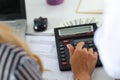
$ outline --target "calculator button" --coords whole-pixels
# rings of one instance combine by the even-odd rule
[[[88,48],[88,44],[86,44],[81,48]]]
[[[59,47],[63,47],[65,45],[61,44],[60,43]]]
[[[94,47],[94,44],[88,44],[89,47]]]
[[[64,49],[63,47],[58,49],[61,51],[65,50]]]
[[[63,44],[69,44],[71,42],[68,40],[63,40]]]
[[[91,41],[87,41],[88,44],[93,43],[92,39]]]
[[[64,54],[66,52],[64,51],[60,51],[60,54]]]
[[[62,58],[61,60],[62,62],[66,61],[66,58]]]
[[[77,45],[76,41],[74,44],[73,42],[73,46],[76,46]]]
[[[66,66],[67,64],[67,62],[61,62],[62,67],[63,66]]]
[[[67,57],[63,54],[60,56],[63,58]]]

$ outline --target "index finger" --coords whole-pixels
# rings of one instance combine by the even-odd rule
[[[85,43],[83,42],[79,42],[76,47],[77,48],[82,49],[82,47],[83,47]]]
[[[74,49],[72,45],[71,44],[67,44],[67,47],[69,51],[70,55],[70,57],[73,55],[74,51]]]

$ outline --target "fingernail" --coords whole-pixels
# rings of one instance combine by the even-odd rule
[[[70,44],[65,45],[67,46],[68,49],[70,45]]]

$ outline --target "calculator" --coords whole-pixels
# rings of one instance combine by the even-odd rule
[[[93,38],[95,30],[97,29],[97,27],[96,23],[92,23],[88,24],[84,24],[78,25],[73,26],[63,27],[54,28],[55,37],[56,45],[57,53],[58,57],[59,67],[61,71],[67,71],[71,70],[71,67],[69,61],[69,52],[66,46],[66,44],[71,44],[75,47],[76,46],[78,42],[85,42],[85,43],[84,47],[89,48],[93,48],[94,51],[97,51],[97,49],[95,45],[94,44]],[[102,67],[102,64],[99,58],[99,57],[98,55],[98,60],[96,66],[97,67]]]

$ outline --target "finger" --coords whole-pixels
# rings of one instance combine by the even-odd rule
[[[93,54],[95,59],[97,60],[98,58],[98,53],[97,52],[93,52],[95,53]]]
[[[76,47],[76,48],[81,49],[82,49],[82,48],[85,43],[83,42],[79,42]]]
[[[93,54],[93,48],[89,48],[88,51],[88,53]]]
[[[67,47],[69,51],[70,57],[72,56],[74,52],[74,48],[71,44],[67,44]]]
[[[87,48],[83,48],[83,51],[87,53]]]
[[[88,53],[87,48],[83,48],[83,53],[85,57]]]

